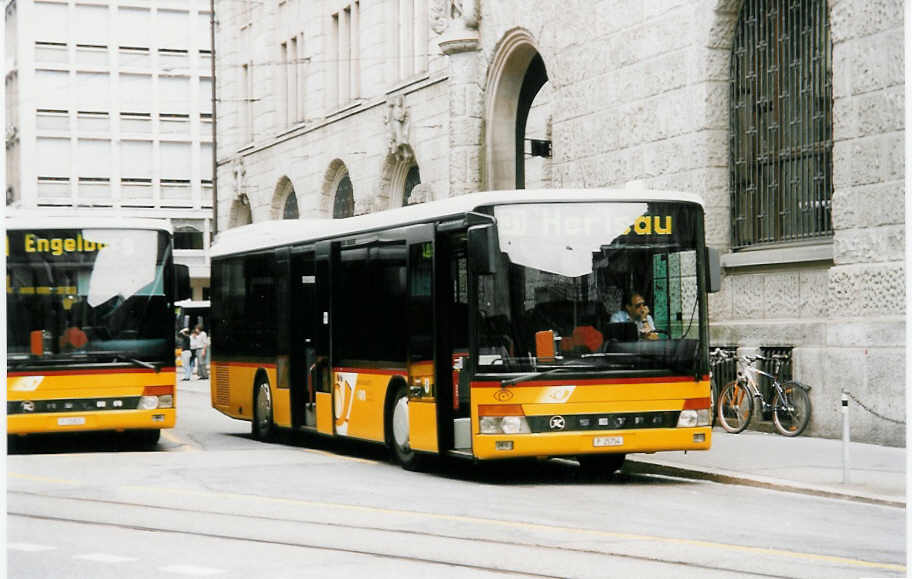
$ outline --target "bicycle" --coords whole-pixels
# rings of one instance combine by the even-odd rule
[[[781,382],[778,377],[783,362],[790,357],[777,354],[767,357],[758,355],[750,356],[740,356],[717,348],[712,355],[717,359],[738,359],[738,377],[723,387],[716,403],[716,416],[723,429],[728,432],[737,434],[746,429],[753,415],[754,404],[753,399],[758,399],[763,412],[771,411],[774,425],[778,433],[784,436],[793,437],[800,435],[808,425],[811,412],[811,404],[809,394],[810,386],[794,381]],[[765,400],[757,384],[758,376],[768,377],[775,392],[771,403]],[[754,364],[760,360],[773,362],[773,374],[760,370]]]

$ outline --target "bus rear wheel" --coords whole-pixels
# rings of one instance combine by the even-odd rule
[[[607,478],[613,476],[615,472],[621,469],[625,461],[626,454],[621,453],[617,454],[582,455],[578,457],[580,467],[580,471],[583,476],[589,478]]]
[[[387,410],[386,422],[387,426],[386,432],[387,444],[390,448],[393,460],[407,470],[419,470],[422,465],[422,456],[410,448],[409,433],[408,396],[406,386],[402,384],[397,387]]]
[[[251,428],[252,436],[257,440],[266,442],[271,440],[274,435],[273,409],[269,384],[267,381],[261,381],[256,387],[254,394],[253,417]]]

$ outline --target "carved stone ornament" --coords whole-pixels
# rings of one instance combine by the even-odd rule
[[[412,157],[412,153],[411,148],[408,143],[409,125],[409,114],[402,95],[393,95],[388,99],[385,120],[388,132],[388,152],[393,155],[401,162],[406,163],[410,161]]]
[[[243,158],[239,158],[235,162],[232,170],[233,174],[233,187],[235,195],[240,201],[242,196],[245,200],[247,187],[246,176],[246,166]]]
[[[459,31],[469,29],[476,30],[479,24],[479,13],[478,0],[433,0],[430,9],[432,30],[439,35],[444,33],[448,29]]]

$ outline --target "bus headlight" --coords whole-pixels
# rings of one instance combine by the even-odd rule
[[[501,419],[501,429],[504,434],[508,434],[531,433],[525,417],[519,416],[506,416]]]
[[[138,408],[142,410],[149,410],[158,408],[159,404],[159,396],[141,396],[139,403]]]
[[[522,416],[505,416],[501,417],[493,416],[483,416],[480,420],[480,430],[481,434],[522,434],[531,432],[526,419]]]
[[[158,397],[158,408],[173,408],[173,395],[162,395]]]
[[[710,411],[707,407],[706,409],[690,410],[684,410],[680,413],[679,418],[677,423],[677,427],[690,427],[709,426],[711,422]]]

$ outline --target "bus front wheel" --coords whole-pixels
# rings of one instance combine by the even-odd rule
[[[253,418],[251,428],[251,433],[256,440],[263,441],[267,441],[271,440],[274,434],[273,411],[269,382],[263,381],[256,386],[254,397],[253,414]]]
[[[391,450],[394,460],[407,470],[418,470],[421,466],[421,456],[411,449],[409,441],[409,427],[408,398],[406,386],[402,383],[396,390],[387,411],[386,424],[388,425],[386,434],[387,444]]]

